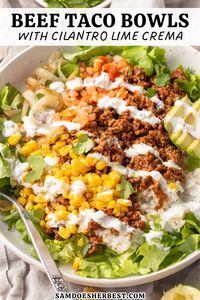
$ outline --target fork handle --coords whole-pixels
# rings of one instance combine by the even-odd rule
[[[63,292],[67,291],[65,283],[60,271],[59,270],[55,262],[51,256],[44,242],[39,233],[35,227],[27,212],[21,205],[17,200],[14,200],[6,195],[5,195],[0,192],[0,195],[7,199],[7,200],[12,202],[16,207],[25,225],[30,237],[34,247],[39,257],[41,262],[44,267],[48,277],[56,293],[57,292]]]

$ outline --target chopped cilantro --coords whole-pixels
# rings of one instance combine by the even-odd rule
[[[43,173],[44,168],[45,166],[44,161],[42,156],[38,154],[36,154],[28,157],[27,161],[32,169],[33,170],[29,172],[26,177],[26,181],[30,183],[34,182],[35,180],[39,180],[41,177]]]
[[[164,86],[168,84],[169,84],[170,80],[170,78],[169,74],[165,73],[161,73],[159,74],[155,77],[154,82],[157,86]]]
[[[125,199],[128,199],[130,195],[134,193],[135,192],[137,191],[133,188],[132,184],[125,179],[125,176],[122,176],[121,185],[121,194],[120,196]]]
[[[150,88],[148,88],[146,93],[146,97],[150,98],[156,95],[156,91],[154,89]]]
[[[89,138],[87,134],[83,133],[78,133],[77,135],[77,139],[73,144],[74,148],[73,149],[74,152],[79,155],[84,153],[88,153],[94,146],[94,142]]]

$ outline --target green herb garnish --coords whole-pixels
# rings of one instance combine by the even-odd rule
[[[121,194],[120,196],[125,199],[128,199],[130,195],[136,192],[137,191],[133,188],[132,184],[125,179],[125,176],[122,176],[121,183]]]
[[[156,95],[156,91],[154,89],[150,88],[148,88],[146,93],[146,97],[151,98]]]
[[[77,135],[77,139],[73,144],[74,148],[73,149],[74,152],[79,155],[84,153],[88,153],[94,146],[94,142],[89,138],[87,134],[83,133],[78,133]]]
[[[44,168],[45,166],[44,161],[42,156],[38,154],[36,154],[28,157],[27,161],[32,169],[26,176],[26,181],[30,183],[32,183],[36,180],[39,180],[41,177],[43,173]]]
[[[169,84],[170,80],[170,75],[166,73],[161,73],[159,74],[155,77],[154,82],[157,86],[164,86],[168,84]]]

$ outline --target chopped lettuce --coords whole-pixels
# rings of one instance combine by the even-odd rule
[[[20,92],[14,87],[12,85],[8,83],[0,90],[0,113],[4,113],[7,115],[12,116],[16,114],[19,114],[19,110],[22,106],[24,100]]]
[[[1,147],[0,156],[0,187],[1,189],[10,184],[10,168],[8,160],[11,159],[13,159],[14,156],[9,148],[6,144],[1,144],[0,142],[0,149]]]
[[[199,99],[200,95],[200,75],[194,75],[190,69],[186,69],[185,71],[181,65],[180,67],[184,72],[186,76],[187,79],[185,80],[181,79],[177,79],[176,81],[179,86],[180,86],[181,90],[186,92],[191,100],[194,102]]]
[[[99,56],[103,56],[107,55],[111,53],[117,54],[121,54],[122,51],[124,47],[103,46],[102,46],[94,46],[90,47],[82,47],[79,52],[71,53],[64,52],[63,55],[63,56],[65,59],[70,61],[76,63],[79,61],[83,61],[86,62],[90,61],[91,58]]]
[[[157,245],[155,244],[151,245],[143,240],[139,243],[135,244],[132,248],[120,254],[105,246],[99,246],[96,252],[92,255],[84,258],[85,255],[91,247],[91,243],[86,236],[82,234],[74,235],[69,240],[59,241],[51,238],[51,236],[44,233],[39,225],[43,217],[43,212],[39,208],[38,210],[29,212],[30,216],[45,242],[51,254],[55,261],[60,262],[68,263],[72,261],[77,257],[80,257],[80,267],[77,274],[81,276],[95,278],[116,278],[123,277],[135,274],[147,274],[151,272],[155,272],[164,268],[181,260],[194,251],[200,249],[200,221],[197,220],[191,212],[185,215],[185,223],[180,232],[168,233],[163,231],[163,236],[161,242]],[[14,226],[20,233],[22,238],[26,243],[30,243],[30,239],[23,223],[16,209],[9,212],[4,213],[4,220],[8,225],[11,230]],[[161,230],[159,218],[157,216],[151,215],[149,220],[154,221],[155,230]],[[81,237],[83,241],[83,246],[81,247],[77,244]],[[36,252],[32,249],[32,254],[37,258]]]
[[[58,75],[62,80],[66,81],[67,78],[71,75],[78,75],[79,73],[79,66],[77,65],[78,64],[70,61],[68,61],[64,63],[60,63],[58,66],[57,72],[56,76],[58,73]]]
[[[166,68],[165,60],[165,50],[159,47],[153,48],[146,46],[129,46],[125,47],[103,46],[95,46],[91,47],[81,47],[81,52],[69,53],[63,53],[63,56],[65,59],[75,63],[79,61],[89,62],[93,57],[102,56],[110,54],[118,54],[125,58],[130,63],[144,69],[147,75],[151,75],[156,72],[156,69],[163,72],[168,72]]]
[[[139,266],[139,273],[144,275],[150,273],[150,272],[159,270],[159,268],[161,264],[166,257],[170,252],[170,248],[164,247],[159,247],[156,245],[150,245],[146,242],[138,249],[137,254],[137,255],[140,259],[141,256],[142,258],[138,264]]]

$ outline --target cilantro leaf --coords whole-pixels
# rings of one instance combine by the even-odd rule
[[[146,93],[146,97],[150,98],[156,95],[156,91],[154,89],[150,88],[148,88]]]
[[[135,192],[137,191],[133,188],[132,184],[125,179],[125,176],[122,176],[121,183],[121,194],[120,196],[125,199],[128,199],[130,195],[134,193]]]
[[[36,154],[28,157],[27,161],[32,169],[26,176],[26,181],[30,183],[34,182],[35,180],[39,180],[41,177],[43,173],[43,171],[45,166],[44,161],[42,156],[38,154]]]
[[[73,149],[75,153],[79,155],[84,153],[88,153],[94,146],[94,142],[89,138],[87,134],[83,133],[78,133],[77,135],[77,139],[73,144],[74,148]]]
[[[164,86],[168,84],[169,84],[170,80],[170,78],[169,74],[165,73],[161,73],[159,74],[155,77],[154,82],[157,86]]]

